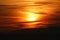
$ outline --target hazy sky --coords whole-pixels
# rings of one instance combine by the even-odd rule
[[[14,5],[19,4],[17,5],[21,4],[29,4],[30,1],[31,4],[31,1],[34,2],[39,1],[37,2],[41,1],[39,2],[44,1],[42,2],[47,1],[51,2],[49,1],[54,2],[60,1],[58,0],[0,0],[0,5],[3,5],[1,4],[6,5]],[[29,1],[29,2],[25,2],[28,1]],[[24,3],[22,2],[24,1]]]

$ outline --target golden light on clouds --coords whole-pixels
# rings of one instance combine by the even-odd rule
[[[60,7],[58,3],[60,2],[59,0],[0,0],[0,5],[4,5],[4,6],[1,6],[2,10],[1,10],[1,15],[3,15],[3,17],[1,21],[4,23],[5,22],[6,24],[3,25],[2,23],[2,26],[6,25],[5,26],[11,26],[11,27],[15,27],[15,26],[19,28],[23,27],[22,28],[38,28],[38,27],[41,27],[42,24],[44,26],[44,24],[48,24],[47,22],[51,23],[51,21],[48,19],[51,18],[51,16],[52,14],[55,14],[57,8]],[[22,24],[23,26],[21,26]],[[5,18],[4,15],[5,15]],[[8,6],[8,5],[10,5]],[[7,20],[7,19],[9,19]],[[14,6],[15,5],[15,6]],[[6,19],[5,19],[6,18]],[[42,21],[41,21],[42,20]],[[7,23],[6,22],[7,22]],[[10,24],[9,24],[10,23]]]
[[[0,6],[1,4],[6,5],[25,5],[34,4],[34,2],[57,2],[58,4],[59,0],[0,0]]]
[[[20,12],[19,16],[20,14],[19,18],[20,20],[18,21],[23,22],[24,22],[27,21],[25,22],[30,21],[28,22],[33,21],[37,21],[40,17],[41,15],[31,12]]]
[[[40,15],[35,13],[29,12],[27,12],[27,15],[26,20],[29,21],[37,21],[37,19],[38,19]]]

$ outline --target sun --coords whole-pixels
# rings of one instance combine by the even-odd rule
[[[27,21],[36,21],[39,17],[39,15],[31,12],[27,12],[28,14],[27,19],[26,17]]]
[[[35,17],[31,17],[30,16],[29,21],[35,21],[37,19]]]

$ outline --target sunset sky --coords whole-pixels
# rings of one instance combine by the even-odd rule
[[[31,4],[31,2],[40,2],[38,1],[43,2],[59,2],[60,0],[0,0],[0,5],[17,5],[15,4],[19,5],[22,4],[20,5],[27,4]],[[25,2],[28,1],[30,2]],[[23,4],[23,2],[24,2],[24,3]]]
[[[28,22],[29,21],[30,22],[30,21],[37,21],[36,19],[38,19],[38,21],[43,20],[43,22],[42,21],[40,23],[42,23],[42,24],[47,24],[48,21],[48,25],[50,23],[54,24],[54,23],[60,23],[60,20],[58,20],[58,19],[60,19],[59,17],[60,17],[60,13],[59,13],[60,12],[60,0],[0,0],[0,27],[2,27],[0,28],[1,29],[1,28],[5,28],[6,27],[6,28],[9,28],[9,29],[13,27],[14,28],[16,27],[16,28],[20,28],[21,27],[19,22]],[[24,24],[27,28],[30,28],[30,26],[32,26],[32,28],[36,27],[36,25],[35,26],[33,24],[35,24],[35,22],[31,24],[31,23],[28,23],[28,25],[27,24]],[[55,20],[54,19],[57,19],[58,21]],[[27,27],[27,26],[29,26],[29,27]],[[9,28],[9,27],[11,27]],[[18,5],[18,6],[17,6]],[[59,15],[59,16],[58,15]],[[17,23],[16,23],[17,22]]]

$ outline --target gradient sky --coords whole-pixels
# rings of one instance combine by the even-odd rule
[[[57,2],[58,1],[59,3],[60,0],[4,0],[0,0],[0,5],[11,5],[22,4],[27,4],[31,1],[34,2],[38,1],[43,2],[41,1],[45,2],[43,1],[53,2]],[[22,2],[25,1],[23,2],[30,1],[26,3],[24,3]]]

